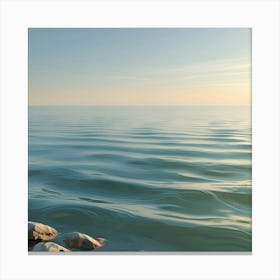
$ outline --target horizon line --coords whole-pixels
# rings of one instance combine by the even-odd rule
[[[116,107],[120,106],[127,107],[173,107],[195,106],[242,106],[252,106],[252,104],[170,104],[164,104],[160,105],[154,104],[118,104],[114,105],[110,104],[65,104],[28,104],[28,107],[37,107],[50,106],[57,107],[61,106],[65,107],[78,106],[93,106],[98,107],[98,106],[102,107],[106,106],[111,107]]]

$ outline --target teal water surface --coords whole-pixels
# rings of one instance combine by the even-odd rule
[[[251,251],[251,129],[250,106],[160,106],[156,107],[118,106],[30,106],[29,111],[29,188],[28,200],[29,220],[45,223],[54,227],[61,232],[79,231],[93,236],[106,238],[107,242],[99,251],[200,251],[208,252],[227,251]]]

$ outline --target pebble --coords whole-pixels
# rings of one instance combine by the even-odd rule
[[[73,233],[68,233],[64,235],[64,240],[63,238],[64,243],[70,247],[82,250],[92,250],[103,246],[105,239],[103,238],[98,238],[94,239],[94,238],[88,235],[78,232],[71,232]]]

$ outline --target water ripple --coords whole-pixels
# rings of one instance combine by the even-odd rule
[[[109,241],[101,250],[116,251],[251,251],[251,206],[252,202],[251,181],[251,144],[250,111],[248,107],[234,107],[226,108],[222,107],[197,108],[183,107],[143,108],[71,107],[67,108],[33,107],[29,109],[29,219],[52,225],[62,232],[71,231],[82,231],[94,236],[103,236]]]

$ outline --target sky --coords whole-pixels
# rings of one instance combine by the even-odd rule
[[[28,71],[29,105],[251,105],[251,30],[247,28],[80,28],[30,28],[28,32]]]

